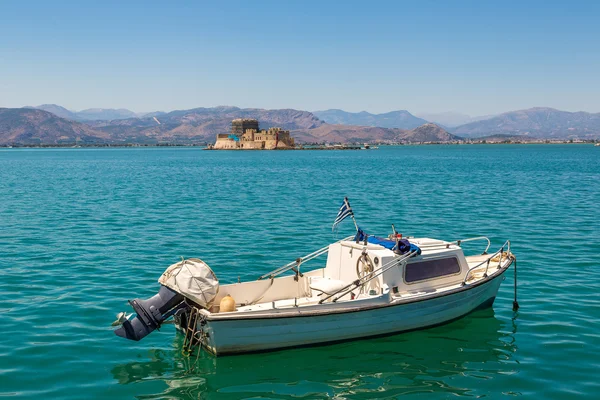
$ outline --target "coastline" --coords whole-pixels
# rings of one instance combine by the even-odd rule
[[[92,148],[162,148],[166,147],[189,148],[199,148],[203,150],[220,151],[285,151],[308,150],[366,150],[359,145],[351,144],[338,146],[312,145],[310,147],[302,146],[293,148],[268,150],[262,149],[218,149],[210,148],[206,143],[188,144],[114,144],[39,144],[35,145],[29,144],[15,144],[10,144],[0,145],[0,149],[37,148],[59,148],[63,149]],[[453,145],[461,146],[466,145],[559,145],[563,144],[574,145],[590,145],[594,146],[600,142],[592,140],[584,141],[566,141],[546,141],[514,142],[508,141],[500,142],[478,141],[452,142],[425,142],[403,143],[370,143],[371,146],[382,147],[415,146],[442,145],[448,146]],[[376,148],[372,148],[368,150],[376,150]]]

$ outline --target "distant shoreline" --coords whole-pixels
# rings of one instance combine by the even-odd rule
[[[209,149],[207,144],[81,144],[77,145],[71,144],[53,144],[41,145],[14,144],[10,145],[0,145],[0,149],[37,148],[42,149],[46,148],[63,149],[92,148],[165,148],[169,147],[184,148],[197,148],[215,151],[249,151],[253,149],[244,150],[239,149]],[[590,141],[552,141],[512,142],[491,142],[481,141],[459,142],[438,142],[416,143],[395,143],[391,144],[385,143],[376,143],[370,144],[371,146],[388,147],[413,146],[444,145],[468,146],[469,145],[558,145],[562,144],[577,145],[594,145],[600,141],[588,140]],[[310,147],[305,147],[289,149],[278,149],[275,151],[286,150],[284,151],[305,150],[360,150],[361,146],[349,144],[347,147],[325,147],[325,145],[310,145]]]

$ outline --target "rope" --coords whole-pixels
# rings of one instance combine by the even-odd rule
[[[506,260],[510,260],[514,261],[514,294],[513,307],[513,311],[518,311],[520,307],[517,298],[518,275],[517,272],[517,258],[512,252],[508,251],[506,252],[502,252],[496,256],[490,259],[489,261],[501,263]]]
[[[490,259],[489,260],[489,261],[494,262],[499,262],[510,259],[515,259],[515,256],[510,252],[502,252]]]
[[[269,289],[270,289],[274,282],[275,277],[273,276],[271,276],[270,283],[261,295],[253,300],[254,301],[249,302],[248,305],[254,305],[264,297]]]
[[[520,307],[517,300],[517,261],[516,256],[512,255],[514,262],[514,296],[513,307],[513,311],[518,311],[519,307]]]

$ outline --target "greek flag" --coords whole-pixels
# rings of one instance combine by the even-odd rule
[[[353,212],[351,208],[347,197],[345,197],[343,203],[340,208],[332,227],[332,231],[335,230],[336,226],[346,218],[349,216],[353,216]]]

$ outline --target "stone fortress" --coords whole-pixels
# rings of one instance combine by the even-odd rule
[[[290,135],[290,132],[277,127],[273,127],[266,130],[259,130],[259,122],[255,119],[233,119],[231,126],[231,134],[218,134],[214,145],[208,147],[212,149],[258,150],[289,149],[293,149],[295,145],[294,140]]]

